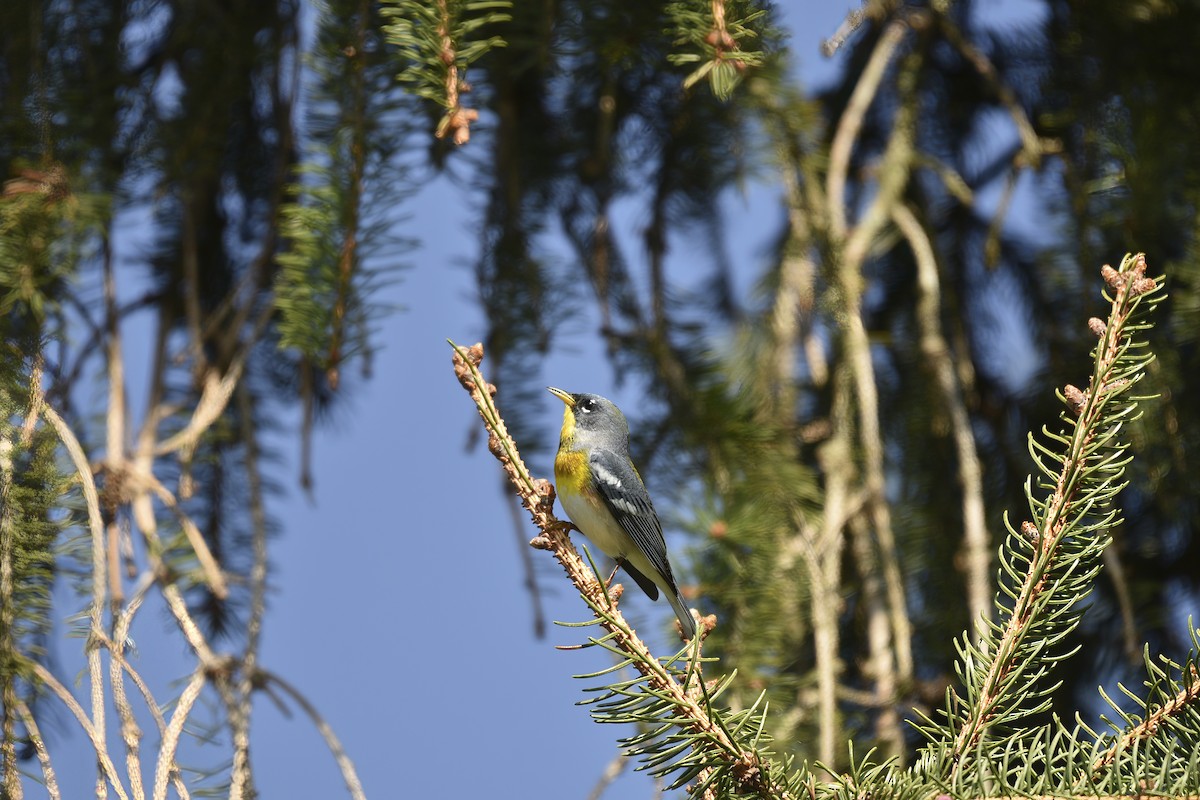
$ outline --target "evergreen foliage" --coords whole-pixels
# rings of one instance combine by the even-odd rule
[[[667,4],[666,12],[676,35],[676,45],[682,49],[668,57],[670,63],[681,65],[698,64],[684,80],[682,86],[686,90],[707,77],[714,94],[721,99],[728,99],[736,89],[745,71],[764,65],[763,51],[743,47],[759,35],[754,24],[761,23],[768,12],[747,2],[727,2],[723,0],[682,0]]]
[[[906,771],[893,759],[880,764],[851,758],[848,771],[830,783],[817,783],[810,767],[770,753],[763,696],[738,711],[716,703],[736,680],[733,673],[711,680],[705,676],[719,661],[700,654],[716,618],[708,617],[699,636],[671,658],[654,658],[617,608],[621,593],[610,589],[590,559],[585,564],[552,511],[554,494],[548,483],[532,479],[494,403],[495,388],[479,372],[484,349],[454,346],[456,374],[475,402],[489,432],[490,451],[500,460],[541,533],[530,544],[554,554],[605,631],[582,646],[607,649],[614,657],[612,666],[577,678],[608,681],[584,691],[594,696],[584,702],[597,722],[632,725],[636,732],[620,740],[625,753],[654,775],[671,779],[668,787],[704,797],[880,797],[895,798],[1031,796],[1184,796],[1200,792],[1200,766],[1195,758],[1200,707],[1200,677],[1195,646],[1183,667],[1165,658],[1161,666],[1147,656],[1149,678],[1145,696],[1125,690],[1142,712],[1127,712],[1109,699],[1120,719],[1099,735],[1083,723],[1039,722],[1039,714],[1049,709],[1057,670],[1079,649],[1062,646],[1085,612],[1082,606],[1101,570],[1101,556],[1120,514],[1115,502],[1131,459],[1120,437],[1146,398],[1133,394],[1153,360],[1144,335],[1154,327],[1150,314],[1163,299],[1161,280],[1147,277],[1145,257],[1127,255],[1118,269],[1103,267],[1111,309],[1107,322],[1092,318],[1088,325],[1099,340],[1092,352],[1093,372],[1086,390],[1068,384],[1058,397],[1066,407],[1060,432],[1043,431],[1044,441],[1030,434],[1030,452],[1041,476],[1025,484],[1032,519],[1010,528],[1000,551],[1001,583],[996,598],[998,621],[984,619],[959,642],[958,674],[965,691],[948,690],[944,715],[926,716],[919,729],[927,741],[916,763]],[[1189,634],[1200,645],[1200,629]]]
[[[473,267],[493,385],[478,370],[481,352],[455,347],[456,366],[540,535],[594,612],[601,632],[582,645],[618,659],[586,677],[592,718],[620,725],[623,750],[671,787],[707,797],[1164,796],[1200,793],[1200,632],[1167,614],[1172,599],[1200,597],[1200,241],[1200,110],[1197,7],[1155,2],[1034,3],[1027,18],[996,21],[989,3],[866,3],[830,36],[840,71],[819,93],[802,90],[783,26],[788,6],[750,0],[546,0],[340,0],[234,3],[7,0],[0,9],[0,798],[22,795],[21,759],[38,758],[47,795],[59,796],[40,724],[47,701],[68,709],[96,751],[98,794],[255,797],[249,742],[254,693],[275,690],[306,712],[329,740],[352,797],[364,796],[351,762],[310,703],[259,659],[274,524],[266,509],[278,467],[264,442],[284,409],[301,409],[301,485],[308,486],[312,428],[354,392],[351,367],[368,374],[389,287],[412,241],[400,208],[439,170],[475,202],[478,257]],[[515,446],[546,442],[542,362],[589,333],[608,356],[614,382],[638,391],[634,452],[667,523],[687,535],[680,562],[685,596],[706,613],[706,639],[665,658],[651,654],[552,514],[553,488],[528,473]],[[131,629],[148,596],[157,596],[196,670],[166,698],[155,697],[131,656]],[[744,264],[745,237],[726,222],[733,197],[765,181],[777,197],[778,233],[756,265]],[[1172,281],[1169,301],[1137,255],[1106,271],[1108,321],[1095,320],[1092,265],[1125,248],[1148,253]],[[44,645],[70,617],[87,667],[75,682],[57,674]],[[152,331],[144,370],[129,366],[132,321]],[[192,764],[189,737],[226,748],[217,767]],[[1040,389],[1075,372],[1089,350],[1095,366],[1085,388]],[[54,576],[67,574],[63,608],[52,607]]]
[[[372,328],[386,310],[372,298],[397,277],[399,253],[410,245],[393,232],[401,220],[387,213],[403,191],[406,172],[396,145],[406,139],[410,106],[393,86],[392,57],[379,34],[380,19],[371,3],[339,2],[322,7],[313,48],[307,60],[309,88],[305,134],[309,153],[296,169],[296,179],[288,186],[288,200],[280,206],[279,231],[286,244],[277,261],[273,301],[279,313],[279,347],[297,352],[303,358],[302,374],[315,370],[336,391],[343,365],[358,360],[370,364]],[[315,389],[306,385],[305,403],[315,402]]]
[[[408,84],[413,93],[442,107],[444,112],[436,127],[436,137],[441,138],[450,134],[456,145],[469,141],[469,126],[478,116],[477,112],[465,106],[460,96],[471,90],[465,76],[467,67],[493,48],[504,45],[503,37],[488,34],[495,24],[510,21],[511,0],[438,0],[432,4],[415,0],[387,0],[382,13],[390,20],[383,29],[390,42],[398,47],[405,67],[398,75],[399,80]]]
[[[43,427],[36,427],[37,395],[29,395],[30,380],[40,380],[40,374],[7,350],[0,357],[4,367],[0,372],[0,477],[0,704],[3,708],[3,757],[5,773],[15,768],[15,757],[29,745],[28,738],[17,733],[24,729],[18,707],[39,708],[40,695],[31,665],[47,663],[47,644],[53,629],[51,600],[59,536],[71,520],[63,512],[69,487],[57,464],[57,439]]]

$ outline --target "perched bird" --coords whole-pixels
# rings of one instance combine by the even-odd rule
[[[650,496],[629,456],[629,434],[627,421],[615,404],[600,395],[581,393],[573,394],[550,386],[548,390],[566,404],[555,466],[557,493],[567,514],[578,529],[631,576],[652,600],[657,600],[661,588],[678,617],[685,638],[692,639],[696,632],[696,624],[677,587],[667,555],[661,523],[653,507]]]

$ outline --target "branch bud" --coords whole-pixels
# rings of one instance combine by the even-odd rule
[[[1085,404],[1087,398],[1085,393],[1073,385],[1068,384],[1063,388],[1063,393],[1072,410],[1079,414]]]
[[[1116,292],[1124,287],[1125,283],[1124,277],[1109,265],[1106,264],[1101,267],[1101,274],[1107,285]]]
[[[1103,337],[1106,329],[1104,322],[1100,319],[1096,317],[1091,317],[1088,321],[1088,327],[1091,332],[1098,337]]]
[[[542,507],[549,508],[553,506],[556,495],[555,489],[552,483],[545,479],[539,478],[534,481],[534,487],[535,491],[539,497],[539,503]]]
[[[1138,296],[1154,290],[1157,285],[1153,278],[1144,277],[1140,277],[1132,283],[1131,295]]]

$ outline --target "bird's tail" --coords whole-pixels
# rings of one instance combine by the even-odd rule
[[[695,621],[681,594],[677,590],[673,593],[667,592],[667,598],[675,613],[680,623],[683,632],[684,638],[690,640],[694,638],[697,630]]]

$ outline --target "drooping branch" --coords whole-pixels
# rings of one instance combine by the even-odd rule
[[[965,401],[939,315],[940,299],[938,267],[932,241],[920,222],[907,206],[898,203],[892,211],[893,219],[908,243],[917,266],[918,301],[917,320],[921,334],[920,347],[932,370],[937,388],[950,418],[962,488],[963,545],[966,556],[968,619],[991,619],[992,584],[990,577],[991,538],[987,530],[983,491],[983,472]]]

